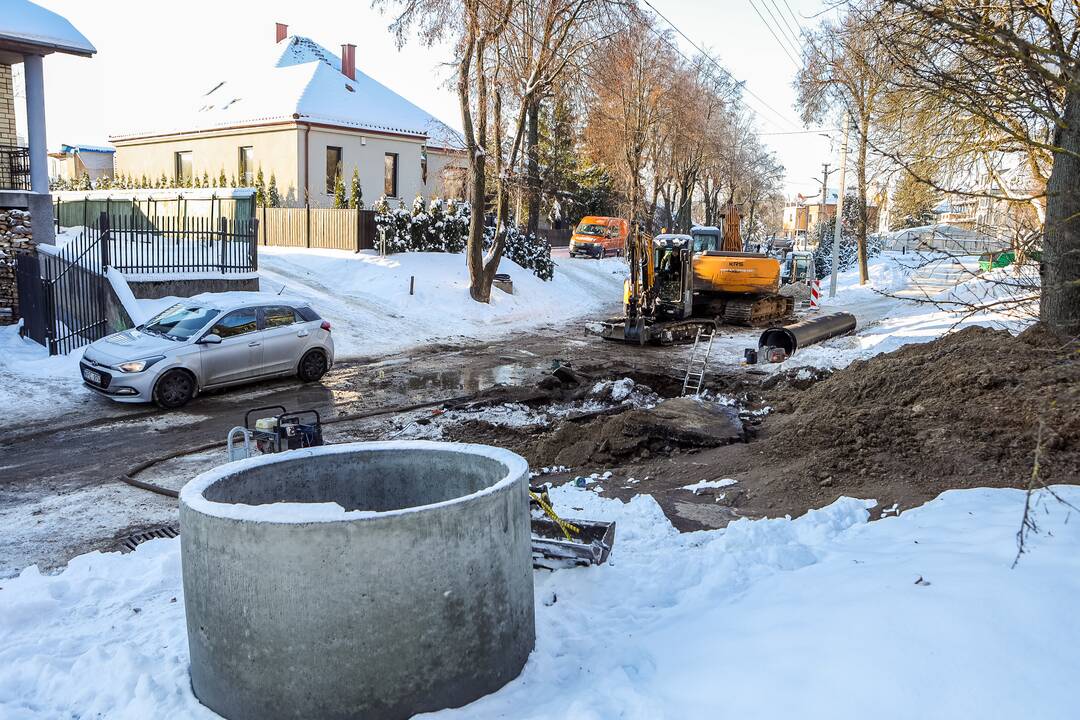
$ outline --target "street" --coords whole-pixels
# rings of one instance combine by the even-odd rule
[[[0,488],[0,522],[7,530],[0,538],[0,578],[35,562],[49,568],[82,551],[107,547],[128,531],[175,522],[175,501],[124,484],[117,478],[131,466],[181,450],[223,441],[228,430],[243,423],[244,412],[253,408],[280,404],[291,410],[313,408],[326,419],[353,413],[469,396],[497,385],[520,385],[537,381],[559,360],[583,367],[611,364],[625,369],[663,372],[670,357],[658,348],[639,348],[605,343],[578,324],[511,335],[496,341],[453,346],[433,345],[383,358],[339,362],[321,383],[306,385],[292,379],[248,385],[200,396],[179,412],[166,412],[149,405],[121,405],[93,396],[81,408],[79,420],[61,427],[32,425],[5,436],[0,448],[5,460]],[[170,485],[183,484],[174,477]]]

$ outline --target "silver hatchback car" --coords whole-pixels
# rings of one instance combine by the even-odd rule
[[[302,381],[317,381],[333,365],[334,347],[329,325],[304,301],[256,292],[207,293],[177,303],[136,328],[112,334],[87,346],[79,367],[86,387],[120,402],[152,402],[169,409],[181,407],[202,390],[279,376],[298,375]]]

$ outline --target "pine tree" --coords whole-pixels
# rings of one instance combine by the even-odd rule
[[[228,187],[227,183],[227,179],[223,166],[220,171],[219,175],[217,179],[217,187],[223,188]]]
[[[192,187],[198,189],[202,187],[201,179],[195,174],[192,181]]]
[[[354,167],[354,171],[352,175],[350,186],[350,196],[349,207],[356,209],[363,209],[362,190],[358,173],[358,169]]]
[[[169,183],[167,175],[163,171],[160,177],[158,185],[161,188],[167,188]]]
[[[202,178],[202,188],[210,188],[211,186],[210,178],[207,171],[204,171]]]
[[[271,173],[267,194],[268,203],[270,207],[281,207],[281,199],[277,185],[275,174]]]
[[[139,180],[138,189],[146,189],[150,187],[150,183],[146,175],[144,173]]]
[[[934,220],[933,209],[940,199],[940,194],[931,184],[923,182],[910,172],[904,171],[898,181],[892,196],[890,207],[890,230],[895,230],[932,224]],[[931,176],[930,169],[916,164],[915,171],[923,177]]]
[[[260,167],[257,172],[255,184],[256,196],[256,206],[266,206],[268,201],[265,189],[263,172],[260,165]]]
[[[334,192],[334,208],[340,209],[347,208],[348,205],[344,182],[341,175],[339,174],[335,177]]]
[[[232,188],[236,188],[237,187],[237,183],[235,174],[231,175],[230,175],[228,187]]]

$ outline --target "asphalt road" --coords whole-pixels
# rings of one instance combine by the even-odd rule
[[[326,418],[370,410],[461,397],[496,386],[534,383],[550,370],[555,360],[570,361],[580,367],[611,365],[650,372],[663,371],[671,357],[660,348],[633,348],[607,343],[587,331],[583,321],[564,327],[510,335],[498,341],[453,346],[435,345],[388,357],[339,363],[320,383],[308,384],[287,380],[245,386],[200,396],[179,412],[163,412],[152,406],[117,405],[105,399],[81,406],[80,415],[8,432],[0,442],[0,528],[0,577],[8,576],[35,562],[51,568],[78,553],[109,546],[117,536],[175,520],[175,501],[123,484],[117,478],[132,466],[183,449],[224,440],[229,428],[243,424],[244,411],[259,406],[282,405],[289,409],[315,408]]]

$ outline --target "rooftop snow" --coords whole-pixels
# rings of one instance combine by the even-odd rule
[[[0,16],[0,46],[4,45],[4,41],[11,41],[26,45],[33,45],[52,51],[88,56],[96,53],[96,48],[65,18],[27,0],[5,0],[4,9]]]
[[[434,146],[455,148],[462,146],[460,136],[447,125],[359,70],[354,81],[342,74],[339,56],[307,37],[292,36],[274,46],[270,56],[257,59],[235,77],[214,83],[191,115],[172,121],[171,126],[147,132],[127,132],[113,137],[120,139],[142,135],[150,135],[297,120],[379,132],[389,132],[425,138]]]

